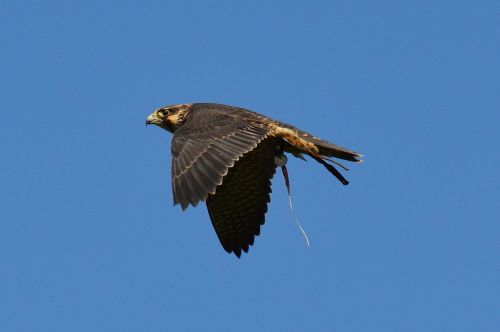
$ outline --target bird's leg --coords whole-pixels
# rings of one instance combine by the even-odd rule
[[[284,177],[288,195],[290,208],[293,215],[295,219],[296,223],[304,237],[306,242],[307,246],[310,247],[310,243],[309,239],[298,218],[293,208],[291,197],[291,191],[288,171],[286,167],[287,158],[284,154],[284,146],[278,147],[280,154],[276,155],[274,159],[276,166],[281,167],[282,171]]]
[[[277,166],[281,167],[282,171],[285,181],[288,193],[289,195],[290,193],[290,185],[288,173],[286,166],[287,161],[287,157],[283,154],[279,155],[277,155],[274,159]]]
[[[290,194],[290,185],[288,172],[286,166],[287,165],[284,165],[281,167],[287,189],[289,196]]]
[[[285,164],[283,167],[282,165],[282,171],[285,181],[288,193],[290,196],[290,185],[288,173],[288,172]]]

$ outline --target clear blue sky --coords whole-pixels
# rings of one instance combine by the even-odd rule
[[[165,331],[170,330],[279,331],[500,331],[500,187],[499,7],[496,1],[437,1],[78,1],[2,1],[0,8],[0,145],[2,156],[0,179],[0,331]],[[345,174],[352,184],[344,188],[317,163],[290,159],[289,167],[296,210],[311,239],[312,247],[307,249],[290,213],[282,177],[275,177],[271,207],[263,231],[248,255],[238,259],[222,250],[203,205],[184,213],[173,205],[170,184],[170,133],[144,125],[146,115],[161,105],[204,101],[220,102],[249,108],[295,125],[366,154],[366,161]]]

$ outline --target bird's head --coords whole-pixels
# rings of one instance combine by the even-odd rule
[[[183,124],[189,111],[191,108],[192,104],[180,104],[178,105],[174,105],[162,107],[156,110],[150,115],[146,118],[146,125],[153,124],[158,126],[173,133],[178,128]]]

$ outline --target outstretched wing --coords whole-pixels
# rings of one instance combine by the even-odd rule
[[[271,181],[277,169],[274,158],[278,153],[279,144],[275,138],[268,138],[262,142],[253,150],[247,153],[230,168],[221,185],[217,187],[215,195],[208,195],[207,206],[211,220],[220,241],[225,250],[230,253],[234,252],[239,258],[242,250],[248,252],[249,246],[253,245],[255,236],[260,235],[260,226],[264,224],[271,191]]]
[[[239,112],[230,112],[220,107],[212,107],[201,105],[190,111],[186,123],[175,131],[172,142],[172,184],[174,204],[180,203],[184,210],[190,205],[196,206],[200,201],[206,200],[209,194],[214,194],[217,186],[223,182],[223,178],[231,167],[246,153],[254,149],[269,133],[269,129],[252,121],[251,114],[246,114]]]

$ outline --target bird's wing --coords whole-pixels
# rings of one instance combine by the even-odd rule
[[[215,108],[191,110],[186,123],[175,131],[172,142],[172,183],[174,204],[180,203],[184,210],[190,205],[196,206],[200,201],[206,200],[209,194],[214,194],[217,186],[221,184],[229,169],[246,153],[254,149],[270,133],[268,128],[253,122],[249,118],[241,117],[239,113],[234,114]]]
[[[278,144],[276,139],[268,138],[262,142],[253,150],[247,153],[230,168],[221,185],[217,187],[215,195],[208,195],[207,206],[211,220],[223,248],[229,253],[234,252],[239,258],[242,250],[248,252],[249,246],[253,245],[255,236],[260,235],[260,227],[265,221],[265,215],[268,209],[267,205],[270,201],[271,181],[277,169],[274,158],[278,153],[276,148]]]

